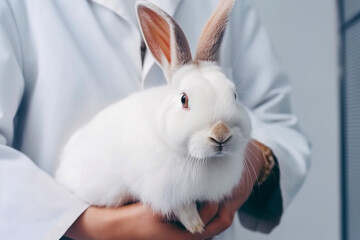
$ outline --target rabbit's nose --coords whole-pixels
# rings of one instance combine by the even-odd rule
[[[214,124],[211,129],[209,138],[210,140],[211,141],[217,144],[223,144],[229,141],[230,140],[232,135],[230,130],[228,126],[223,122],[219,120],[219,121]]]

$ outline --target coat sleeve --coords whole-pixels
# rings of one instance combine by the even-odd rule
[[[40,169],[27,156],[11,147],[11,143],[16,129],[14,129],[14,120],[23,96],[25,83],[22,72],[22,59],[21,46],[16,24],[7,1],[0,1],[0,239],[59,239],[77,218],[88,206],[72,194],[68,192],[55,182],[56,181]]]
[[[271,148],[276,158],[277,163],[272,175],[260,188],[256,187],[248,200],[238,212],[242,225],[249,229],[266,233],[270,232],[280,221],[283,210],[287,207],[298,191],[302,184],[308,171],[310,163],[310,148],[307,140],[300,130],[296,116],[292,113],[290,105],[290,94],[291,88],[288,78],[282,69],[264,28],[261,24],[254,9],[245,1],[236,1],[226,37],[228,46],[223,50],[231,57],[230,61],[224,58],[231,66],[233,79],[237,86],[238,95],[248,109],[252,122],[252,137]]]

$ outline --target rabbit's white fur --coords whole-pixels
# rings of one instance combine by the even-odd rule
[[[220,201],[230,193],[241,177],[244,163],[244,151],[251,133],[250,120],[244,107],[234,98],[235,88],[233,83],[228,80],[216,63],[199,61],[194,64],[185,64],[172,73],[170,84],[137,93],[108,107],[97,115],[86,125],[74,133],[63,149],[55,176],[60,183],[91,205],[106,206],[120,206],[131,196],[150,206],[156,211],[164,215],[175,214],[190,232],[201,232],[203,224],[196,210],[195,201]],[[220,151],[210,139],[214,124],[221,121],[229,128],[231,139],[225,143]],[[184,110],[181,100],[182,93],[188,94],[189,108]]]
[[[176,86],[163,86],[138,93],[110,106],[97,115],[91,122],[76,132],[66,144],[61,157],[61,163],[56,172],[56,180],[78,195],[89,204],[104,206],[117,206],[126,201],[129,194],[152,207],[154,210],[166,215],[197,201],[219,201],[229,194],[240,178],[244,163],[243,158],[245,147],[250,136],[250,123],[247,113],[240,103],[234,100],[234,86],[220,71],[216,65],[208,63],[200,66],[191,65],[185,66],[174,74],[174,83],[179,82]],[[209,142],[209,133],[212,124],[221,119],[230,126],[233,137],[221,156],[217,156]],[[183,91],[188,93],[191,106],[189,111],[183,109],[180,100]]]

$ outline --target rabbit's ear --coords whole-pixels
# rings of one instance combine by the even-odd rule
[[[142,1],[137,3],[137,15],[143,37],[148,48],[164,71],[168,81],[170,81],[172,75],[179,67],[192,61],[191,53],[188,42],[182,30],[171,16],[170,16],[158,7],[147,1]]]
[[[231,10],[234,4],[235,0],[221,0],[220,2],[205,25],[200,35],[195,60],[207,61],[211,61],[216,62],[219,60],[220,49],[221,43],[226,27]]]

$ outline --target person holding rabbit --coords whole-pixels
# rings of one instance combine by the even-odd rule
[[[296,117],[291,112],[289,104],[289,84],[272,49],[266,34],[254,11],[245,0],[198,1],[182,0],[152,0],[158,7],[146,1],[115,1],[109,0],[75,1],[5,0],[0,3],[0,124],[0,211],[0,239],[58,239],[65,236],[75,239],[212,239],[240,239],[242,227],[268,234],[279,223],[283,211],[289,204],[303,182],[309,166],[309,145],[299,129]],[[251,195],[254,186],[258,189]]]

